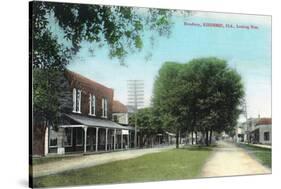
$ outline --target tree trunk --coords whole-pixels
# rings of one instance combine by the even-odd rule
[[[199,144],[198,143],[197,131],[195,131],[195,144]]]
[[[177,129],[176,134],[176,148],[179,148],[179,131]]]
[[[192,146],[194,144],[193,137],[193,132],[192,130],[191,134]]]
[[[205,143],[207,147],[209,144],[208,135],[208,131],[206,129],[205,134]]]
[[[211,146],[212,140],[212,130],[210,130],[209,145],[210,144]]]
[[[179,144],[181,144],[181,132],[179,130]]]

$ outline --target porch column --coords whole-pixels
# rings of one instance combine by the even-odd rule
[[[105,151],[107,151],[107,146],[108,140],[107,142],[108,138],[107,140],[108,136],[107,138],[108,134],[108,128],[106,128],[105,139]]]
[[[114,129],[114,151],[116,148],[116,129]]]
[[[87,143],[87,128],[89,127],[84,127],[84,153],[86,153]]]
[[[127,142],[128,144],[127,143],[129,149],[130,147],[130,131],[128,130]]]
[[[100,128],[96,127],[96,150],[95,150],[97,153],[98,149],[98,133],[99,129]]]
[[[121,131],[121,149],[123,149],[123,137],[122,128]]]

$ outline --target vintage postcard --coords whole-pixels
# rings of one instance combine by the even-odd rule
[[[33,1],[30,5],[30,95],[30,117],[30,187],[53,187],[143,182],[260,174],[271,174],[272,119],[271,110],[271,16],[244,14],[132,7]]]

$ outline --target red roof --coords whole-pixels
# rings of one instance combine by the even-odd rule
[[[258,125],[271,125],[272,123],[272,119],[270,118],[262,118],[256,123],[256,127]]]
[[[71,85],[78,85],[83,89],[84,89],[89,92],[92,92],[96,90],[100,91],[104,94],[108,94],[112,96],[113,98],[113,89],[107,87],[93,80],[87,78],[77,73],[73,72],[69,70],[66,70],[66,76],[70,79]]]
[[[113,105],[112,110],[113,113],[127,113],[128,111],[127,107],[125,105],[118,101],[113,101]]]

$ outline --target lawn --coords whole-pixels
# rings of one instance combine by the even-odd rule
[[[271,168],[272,164],[272,153],[271,149],[264,148],[260,147],[253,146],[246,144],[238,144],[238,146],[244,148],[249,154],[260,162],[264,165],[270,168]]]
[[[85,168],[73,171],[68,171],[53,175],[40,177],[34,179],[34,187],[49,187],[60,186],[81,185],[98,184],[121,183],[136,182],[153,181],[170,180],[194,178],[198,176],[206,160],[211,153],[211,148],[191,148],[189,149],[174,149],[167,151],[145,155],[135,158],[126,160],[122,160],[88,168]]]

